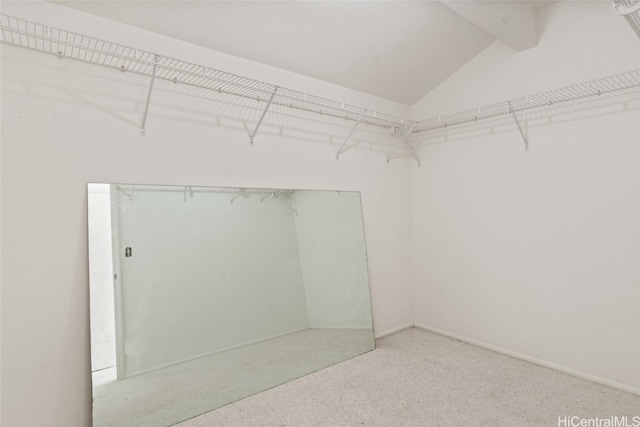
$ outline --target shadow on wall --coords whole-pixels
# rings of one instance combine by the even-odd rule
[[[239,96],[156,79],[149,100],[148,115],[145,126],[148,133],[154,132],[154,122],[171,121],[187,122],[240,132],[245,135],[248,145],[253,134],[256,142],[264,135],[334,146],[337,156],[352,149],[364,150],[389,154],[399,152],[399,143],[404,136],[401,130],[376,123],[369,123],[364,119],[359,122],[350,117],[346,118],[278,104],[270,104],[265,100]],[[51,78],[25,81],[19,86],[5,85],[3,92],[47,99],[59,103],[78,104],[100,111],[127,124],[135,134],[140,132],[149,93],[150,77],[139,74],[121,71],[48,55],[34,57],[32,53],[25,51],[22,55],[13,57],[7,61],[18,61],[44,70]],[[7,49],[24,50],[7,45]],[[60,61],[64,61],[64,69],[60,68]]]
[[[372,151],[386,155],[387,160],[400,157],[412,157],[419,162],[417,152],[429,145],[462,140],[495,133],[514,132],[514,138],[526,143],[528,129],[536,127],[640,109],[640,85],[634,80],[628,86],[605,93],[590,94],[569,99],[512,112],[500,106],[511,105],[510,101],[477,109],[481,117],[474,119],[472,110],[460,113],[461,121],[454,117],[450,120],[439,124],[437,119],[424,120],[415,125],[392,126],[382,120],[370,123],[368,117],[361,116],[357,121],[352,113],[341,117],[335,114],[276,103],[264,99],[218,91],[167,80],[153,80],[153,90],[149,76],[46,55],[35,57],[28,52],[17,59],[8,59],[34,65],[46,71],[52,78],[28,80],[17,86],[3,86],[4,92],[49,99],[61,103],[79,104],[109,115],[131,126],[133,132],[139,133],[144,121],[148,132],[153,134],[158,122],[177,121],[230,130],[245,135],[247,144],[260,140],[262,135],[332,146],[337,157],[352,149]],[[551,92],[565,95],[563,88]],[[531,99],[538,98],[545,94],[531,95]],[[484,113],[498,106],[497,112]],[[59,61],[65,61],[62,70]]]
[[[528,138],[528,129],[538,127],[587,119],[602,116],[640,110],[640,86],[634,86],[600,95],[587,96],[565,102],[553,103],[512,113],[503,113],[476,120],[471,120],[448,127],[442,127],[418,132],[413,141],[417,151],[430,145],[471,139],[476,137],[508,132],[514,132],[514,140],[519,140],[525,149],[524,138]],[[522,127],[523,137],[519,134],[518,126]]]

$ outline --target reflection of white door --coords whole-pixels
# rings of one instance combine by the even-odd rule
[[[114,294],[112,251],[111,216],[110,184],[90,184],[88,201],[89,225],[89,255],[90,283],[91,349],[91,362],[92,372],[98,371],[116,366],[116,356]]]

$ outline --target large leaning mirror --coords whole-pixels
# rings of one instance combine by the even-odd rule
[[[88,184],[91,345],[94,426],[169,426],[373,349],[374,343],[360,194],[356,192],[106,184]]]

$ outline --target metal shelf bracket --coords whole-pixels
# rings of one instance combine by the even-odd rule
[[[271,105],[278,89],[278,87],[275,87],[271,94],[270,98],[262,113],[260,118],[253,132],[249,135],[250,137],[250,144],[254,144],[254,139],[265,117],[267,112]]]
[[[529,143],[528,139],[523,130],[513,109],[511,107],[510,111],[510,115],[511,114],[517,126],[525,145],[525,151],[529,151]]]
[[[336,154],[336,160],[340,160],[339,159],[340,154],[344,152],[345,150],[346,152],[345,147],[347,143],[348,142],[360,123],[366,112],[366,110],[358,119],[351,131],[341,146],[338,150]]]
[[[420,160],[417,156],[415,152],[406,142],[408,138],[412,133],[417,124],[413,124],[408,131],[402,138],[396,146],[390,155],[387,156],[387,164],[392,159],[397,158],[402,156],[394,156],[400,147],[403,146],[407,155],[413,158],[420,164]]]
[[[140,131],[141,136],[145,136],[146,132],[145,129],[147,116],[148,112],[154,83],[156,75],[157,65],[159,60],[159,56],[157,54],[154,58],[154,62],[148,92],[146,103],[142,120]]]

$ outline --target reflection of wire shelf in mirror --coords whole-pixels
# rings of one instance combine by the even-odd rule
[[[1,29],[1,42],[80,61],[147,76],[151,79],[145,114],[142,120],[141,131],[143,135],[154,80],[162,80],[211,92],[264,102],[266,105],[257,124],[249,135],[252,142],[269,108],[276,105],[300,112],[309,112],[324,116],[355,122],[354,129],[360,123],[386,129],[411,127],[415,122],[410,120],[345,103],[229,73],[204,66],[144,51],[84,35],[5,15],[0,15]],[[337,153],[343,152],[350,135]]]
[[[233,204],[237,199],[242,198],[248,199],[253,196],[257,196],[260,202],[270,199],[275,199],[287,203],[292,210],[296,212],[291,205],[292,201],[321,190],[305,190],[254,188],[216,187],[188,186],[174,186],[154,185],[116,184],[112,184],[113,188],[117,191],[121,192],[130,202],[134,202],[136,192],[155,193],[153,192],[168,193],[175,193],[182,196],[183,201],[185,202],[196,197],[198,193],[208,193],[229,194],[229,203]]]
[[[149,78],[149,88],[140,133],[144,135],[149,104],[154,86],[168,85],[186,96],[210,98],[215,102],[227,102],[231,99],[242,101],[234,104],[236,115],[241,108],[247,109],[246,102],[257,101],[258,107],[249,108],[258,113],[252,128],[245,127],[251,143],[269,111],[273,123],[281,129],[288,125],[285,116],[309,127],[317,125],[326,129],[339,121],[347,134],[329,142],[338,146],[336,157],[359,144],[353,137],[355,131],[367,132],[374,127],[382,142],[377,143],[378,149],[386,153],[387,160],[404,157],[414,158],[419,163],[418,150],[431,143],[448,141],[457,136],[481,129],[493,129],[498,126],[511,125],[510,131],[518,131],[528,149],[527,123],[523,128],[520,121],[549,117],[557,114],[585,110],[616,103],[626,104],[640,98],[640,69],[603,78],[438,117],[417,121],[391,115],[214,69],[204,66],[156,54],[14,17],[0,15],[0,42],[114,69]],[[637,2],[630,0],[615,0],[615,4],[633,8],[635,18]]]

